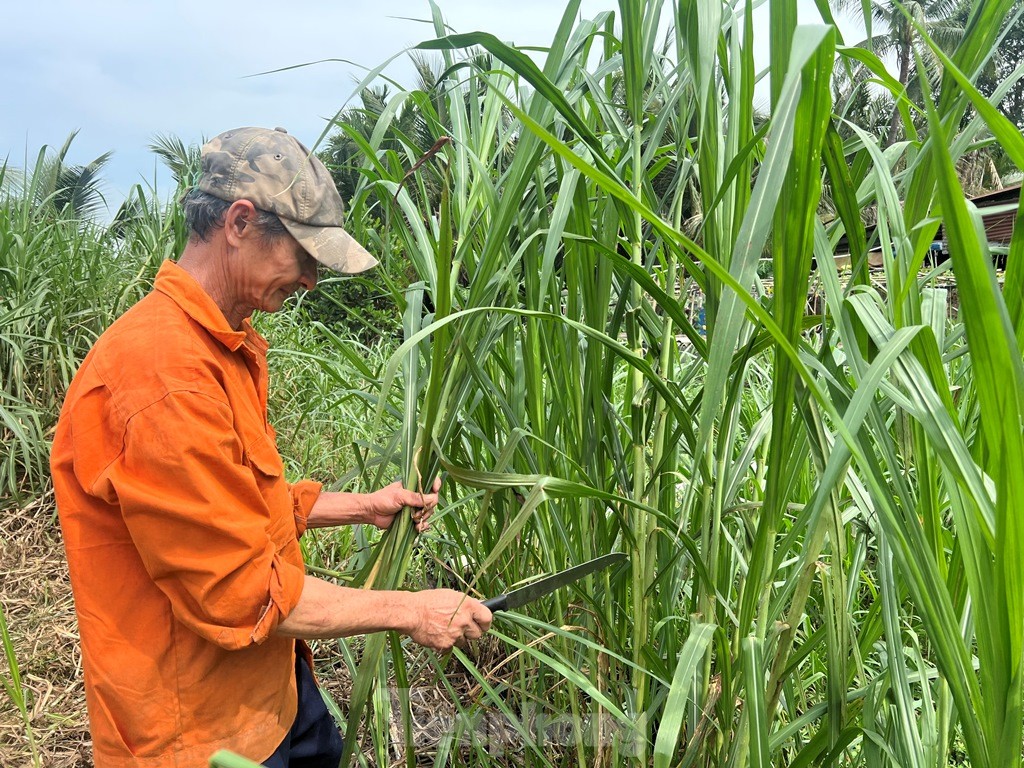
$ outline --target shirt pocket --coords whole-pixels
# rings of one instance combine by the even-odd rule
[[[296,538],[293,503],[289,488],[284,476],[283,464],[276,447],[267,435],[259,435],[250,441],[244,450],[243,459],[253,473],[258,489],[266,504],[270,514],[270,518],[267,530],[274,542],[278,551],[289,542]]]
[[[262,476],[269,480],[280,478],[283,474],[283,463],[277,450],[267,435],[260,435],[249,442],[244,451],[245,462],[254,470],[258,480]]]

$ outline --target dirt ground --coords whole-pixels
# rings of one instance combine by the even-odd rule
[[[52,496],[48,495],[23,508],[8,508],[0,512],[0,534],[3,544],[0,554],[0,596],[28,700],[31,726],[42,764],[48,768],[92,768],[92,753],[87,724],[78,637],[73,604]],[[32,757],[21,714],[8,696],[0,694],[0,767],[15,768],[32,765]],[[0,673],[10,680],[6,660]]]
[[[28,712],[40,764],[48,768],[92,768],[93,764],[83,687],[81,662],[74,608],[52,495],[48,495],[23,508],[8,508],[0,511],[0,596],[28,701]],[[457,710],[448,689],[432,678],[433,670],[410,657],[410,668],[421,670],[410,690],[413,738],[418,763],[432,765],[438,749],[452,750],[449,759],[458,765],[470,752],[468,742],[486,739],[512,759],[522,744],[503,717],[478,716],[468,727],[456,728]],[[0,768],[28,768],[34,764],[23,718],[11,699],[0,689]],[[317,661],[317,676],[346,716],[351,682],[346,665],[334,644],[314,648]],[[473,677],[451,658],[445,672],[447,683],[465,707],[479,698],[480,690]],[[495,643],[472,649],[477,662],[482,668],[501,668]],[[397,692],[392,690],[391,732],[393,743],[400,744],[404,741]],[[5,659],[0,662],[0,678],[11,680]],[[402,761],[397,751],[389,760]]]

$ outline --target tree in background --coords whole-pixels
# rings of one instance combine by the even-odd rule
[[[936,89],[943,69],[931,49],[921,43],[918,32],[907,16],[922,25],[945,52],[951,54],[961,39],[969,23],[972,4],[965,0],[921,3],[880,2],[873,5],[868,38],[856,45],[874,52],[898,68],[896,79],[904,87],[907,98],[921,110],[913,112],[916,132],[926,134],[920,78],[916,74],[915,49],[927,69],[927,80]],[[833,95],[836,114],[842,119],[836,126],[845,140],[854,134],[851,124],[884,138],[886,147],[902,138],[904,133],[899,110],[891,92],[877,86],[874,74],[864,65],[852,66],[848,60],[839,59],[833,78]],[[1019,173],[1000,145],[984,132],[975,146],[958,161],[957,168],[966,194],[977,195],[1019,180]],[[990,97],[1011,78],[1024,56],[1024,25],[1018,15],[1024,7],[1024,2],[1017,2],[1006,18],[995,50],[978,79],[979,91]],[[998,106],[1018,126],[1024,128],[1024,79],[1013,80]],[[860,0],[835,0],[832,4],[837,11],[858,14],[862,12]],[[977,114],[970,107],[961,120],[963,129]]]
[[[183,190],[195,185],[198,181],[201,170],[201,146],[206,143],[206,137],[201,137],[198,143],[185,144],[183,140],[171,134],[158,134],[149,145],[150,150],[154,152],[171,172],[178,189]]]
[[[394,152],[399,156],[405,155],[407,150],[423,155],[442,134],[427,116],[431,112],[437,113],[437,86],[442,73],[442,63],[421,53],[415,53],[410,56],[416,71],[416,86],[399,106],[390,104],[393,90],[387,83],[366,87],[358,94],[363,106],[344,109],[333,121],[335,129],[327,138],[323,149],[317,153],[331,172],[343,200],[348,201],[353,198],[360,183],[361,174],[360,169],[365,162],[360,145],[370,140],[373,132],[386,110],[391,109],[396,112],[379,147],[383,153]],[[434,107],[425,109],[428,104]]]
[[[1016,17],[1024,7],[1024,2],[1017,2],[1007,21],[1007,26],[992,62],[979,79],[978,88],[985,95],[991,97],[999,85],[1009,79],[1017,68],[1024,60],[1024,22]],[[1020,128],[1024,131],[1024,79],[1018,79],[1010,88],[998,106],[1004,114]],[[957,12],[957,17],[965,22],[970,8],[965,2]]]
[[[872,134],[880,136],[885,134],[894,106],[893,98],[886,93],[871,87],[874,76],[865,66],[852,67],[846,60],[838,59],[833,74],[833,96],[834,112],[841,119],[837,124],[837,130],[844,139],[850,138],[855,134],[850,124],[866,130]]]
[[[93,220],[107,205],[101,189],[101,171],[111,157],[112,152],[106,152],[85,165],[74,165],[67,161],[69,150],[77,134],[77,130],[69,134],[62,147],[55,152],[45,144],[40,150],[34,166],[23,171],[5,167],[2,190],[5,195],[31,200],[37,212],[48,215],[65,214],[74,219]]]
[[[1018,128],[1024,128],[1024,80],[1014,75],[1024,56],[1024,22],[1021,17],[1024,12],[1024,2],[1017,1],[1007,16],[1000,32],[999,43],[978,78],[978,90],[991,100],[1000,87],[1004,93],[997,106]],[[965,193],[975,195],[1020,182],[1021,173],[1003,147],[987,131],[981,135],[977,147],[965,154],[956,165]],[[970,3],[962,2],[956,13],[957,21],[965,26],[968,22],[971,8]],[[961,128],[965,128],[970,121],[977,118],[977,111],[971,106],[961,120]]]
[[[872,4],[871,18],[864,19],[870,37],[856,45],[871,50],[882,57],[894,57],[897,70],[896,78],[916,104],[920,98],[914,98],[918,81],[914,59],[915,46],[919,51],[930,81],[937,84],[942,66],[927,46],[922,45],[915,25],[908,19],[908,15],[925,29],[928,34],[944,51],[951,52],[963,37],[966,17],[959,15],[965,4],[962,0],[933,0],[901,2],[887,0]],[[892,145],[900,135],[900,112],[892,101],[888,129],[885,133],[886,145]],[[860,13],[863,7],[860,0],[833,0],[832,5],[841,12]]]
[[[397,337],[400,327],[400,315],[396,295],[408,286],[411,278],[394,259],[381,258],[380,249],[374,249],[381,261],[380,266],[367,274],[333,278],[319,290],[305,298],[304,306],[311,316],[336,330],[346,330],[365,344],[379,339]],[[345,109],[333,120],[334,128],[317,154],[329,170],[348,209],[360,186],[365,156],[362,149],[371,138],[375,127],[388,108],[393,90],[388,84],[382,83],[363,89],[359,95],[362,106]],[[427,136],[424,122],[415,104],[409,100],[400,106],[390,105],[395,111],[394,122],[381,143],[383,162],[392,162],[402,155],[403,142],[429,147],[432,142]],[[424,60],[415,59],[422,92],[429,88],[429,70]]]

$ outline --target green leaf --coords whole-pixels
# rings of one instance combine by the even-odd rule
[[[658,730],[654,750],[654,768],[668,768],[675,756],[681,727],[684,719],[687,699],[700,663],[709,645],[715,630],[714,624],[693,624],[678,658]]]

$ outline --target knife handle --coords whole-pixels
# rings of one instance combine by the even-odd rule
[[[507,610],[507,594],[503,594],[496,597],[491,598],[481,601],[483,605],[493,612],[502,611]]]

